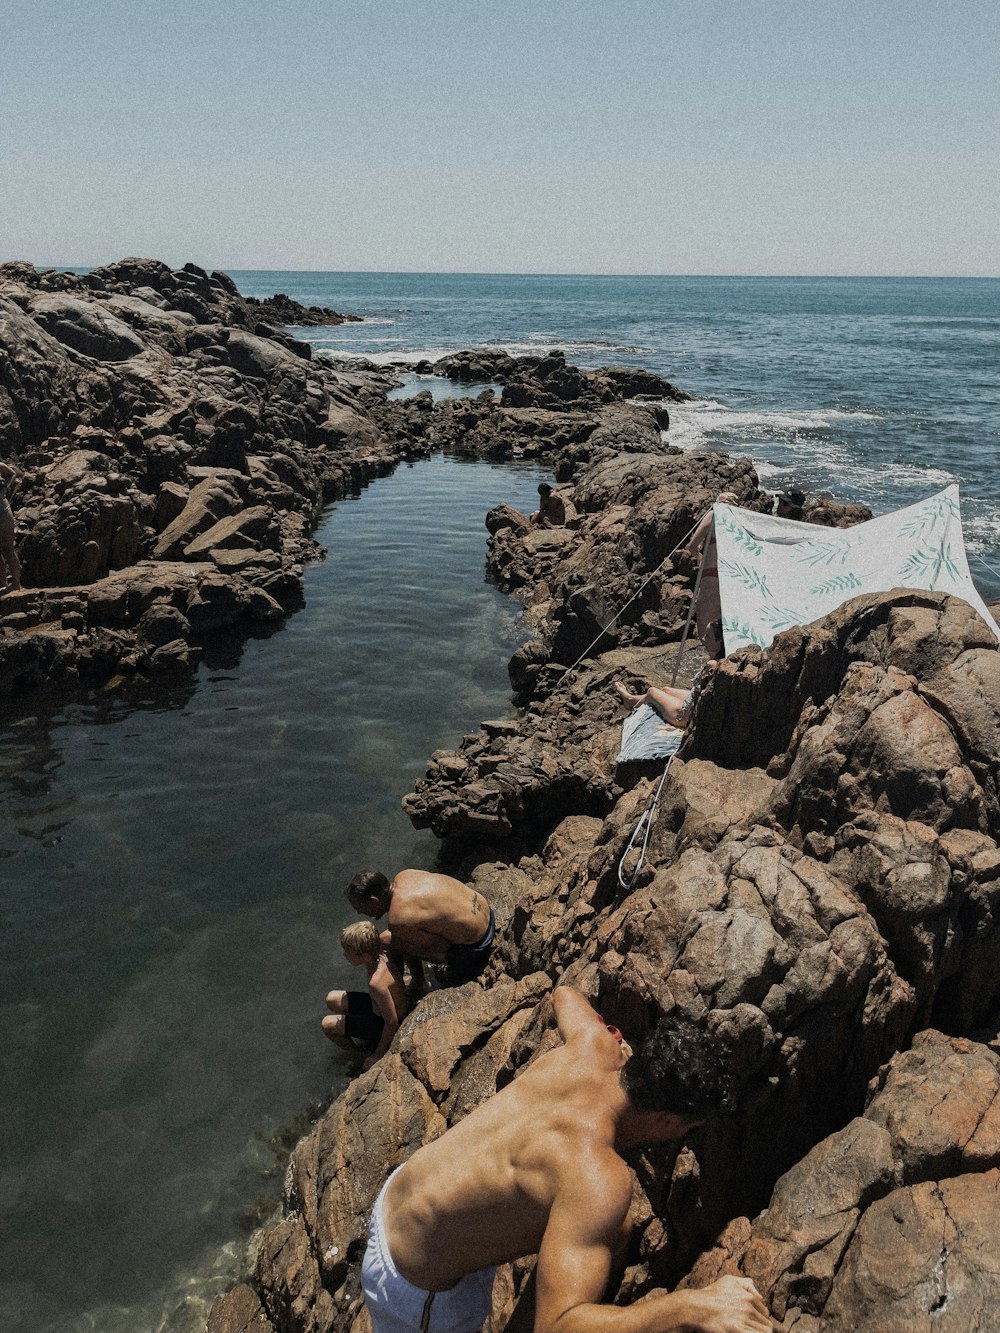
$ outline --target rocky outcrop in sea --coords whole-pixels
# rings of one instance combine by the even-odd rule
[[[593,389],[584,405],[555,414],[544,408],[509,408],[493,393],[460,408],[449,402],[435,411],[428,394],[409,402],[386,402],[395,373],[357,360],[332,364],[264,317],[306,324],[342,321],[337,312],[299,306],[282,295],[262,303],[242,297],[228,276],[189,265],[175,271],[154,260],[127,259],[82,275],[11,263],[0,266],[0,455],[20,472],[10,491],[26,590],[0,600],[0,698],[42,687],[64,690],[121,677],[141,684],[188,673],[209,640],[236,639],[274,624],[301,603],[303,566],[322,555],[311,535],[322,506],[405,460],[445,449],[476,457],[549,456],[599,437],[610,412],[619,411],[658,444],[657,409],[622,401],[653,390],[669,397],[671,387],[655,377],[615,379],[614,370],[582,376],[559,356],[530,359],[521,369],[521,383],[551,383],[555,367]]]
[[[579,371],[558,355],[514,359],[480,348],[424,369],[498,387],[472,399],[387,401],[391,369],[327,359],[265,322],[223,275],[129,259],[82,278],[9,265],[0,270],[0,453],[22,472],[13,492],[28,590],[0,601],[0,677],[6,694],[187,671],[212,635],[238,639],[296,607],[319,506],[403,460],[444,448],[470,457],[544,460],[577,513],[570,528],[536,531],[503,505],[487,517],[489,576],[524,602],[532,636],[510,664],[520,716],[486,721],[455,750],[437,752],[404,804],[414,822],[439,834],[444,859],[494,904],[500,944],[482,980],[421,999],[381,1064],[354,1081],[293,1151],[280,1212],[258,1237],[246,1279],[214,1305],[210,1333],[367,1333],[357,1276],[371,1204],[388,1171],[483,1100],[554,1042],[552,987],[571,982],[632,1038],[673,1009],[725,1036],[734,1050],[739,1094],[733,1114],[681,1150],[636,1155],[632,1237],[608,1296],[618,1302],[731,1271],[753,1276],[785,1333],[936,1328],[953,1333],[992,1328],[1000,1298],[995,1238],[1000,1229],[1000,653],[991,632],[966,604],[939,594],[904,591],[857,599],[826,618],[724,661],[708,682],[654,807],[663,764],[615,765],[622,715],[609,686],[691,678],[700,651],[678,655],[695,569],[676,549],[721,488],[755,509],[771,503],[747,460],[673,450],[664,436],[672,385],[630,370]],[[525,1299],[531,1260],[503,1269],[495,1289],[494,1328]],[[650,812],[644,860],[626,850],[643,812]],[[866,511],[829,503],[822,521],[850,524]]]

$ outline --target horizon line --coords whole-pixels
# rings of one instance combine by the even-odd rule
[[[216,264],[209,266],[188,260],[207,271],[246,273],[296,273],[315,275],[347,274],[357,276],[399,277],[404,276],[455,277],[586,278],[621,279],[656,279],[671,278],[708,280],[828,280],[923,281],[1000,281],[1000,273],[927,274],[923,273],[893,274],[851,273],[760,273],[601,272],[536,270],[518,270],[360,269],[241,267]],[[38,263],[30,260],[5,260],[0,263],[26,262],[39,271],[91,271],[130,259],[149,259],[151,256],[124,256],[99,264]]]

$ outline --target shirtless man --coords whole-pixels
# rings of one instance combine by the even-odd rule
[[[432,1143],[426,1145],[389,1177],[375,1203],[362,1273],[362,1286],[375,1333],[476,1333],[489,1313],[494,1267],[537,1252],[534,1333],[772,1333],[763,1299],[749,1280],[726,1276],[705,1288],[652,1296],[626,1308],[600,1304],[612,1272],[614,1258],[627,1240],[633,1176],[620,1154],[641,1144],[679,1140],[723,1101],[729,1084],[719,1049],[691,1024],[657,1027],[635,1055],[577,991],[562,986],[554,992],[555,1015],[563,1044],[542,1056],[512,1082]]]
[[[378,919],[388,913],[387,928],[381,936],[384,947],[409,962],[413,983],[422,983],[420,960],[447,965],[449,980],[467,981],[479,976],[489,958],[495,935],[495,915],[484,897],[460,881],[446,875],[405,868],[390,882],[383,873],[371,869],[357,873],[347,887],[347,898],[356,912]]]
[[[539,503],[539,509],[532,513],[529,520],[532,526],[547,528],[560,527],[565,525],[567,518],[567,509],[564,499],[547,483],[543,482],[538,485],[537,490],[540,498]]]

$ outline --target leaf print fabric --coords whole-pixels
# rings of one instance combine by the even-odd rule
[[[1000,641],[1000,632],[971,580],[962,533],[958,486],[953,485],[919,503],[842,531],[757,513],[721,503],[713,506],[724,639],[727,655],[748,644],[768,647],[775,634],[795,624],[806,624],[825,615],[853,597],[902,587],[945,592],[964,598],[980,614]]]

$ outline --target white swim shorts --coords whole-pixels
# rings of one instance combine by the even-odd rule
[[[465,1276],[454,1286],[444,1291],[429,1292],[415,1286],[397,1271],[390,1254],[385,1233],[383,1216],[384,1198],[391,1175],[376,1198],[369,1229],[369,1239],[361,1270],[361,1284],[374,1333],[478,1333],[491,1311],[494,1268],[477,1271]]]

